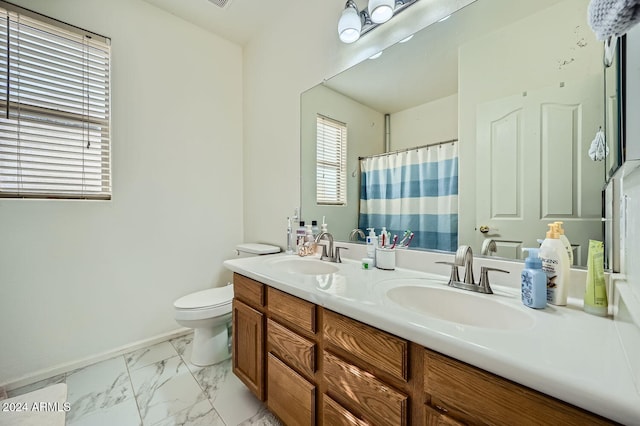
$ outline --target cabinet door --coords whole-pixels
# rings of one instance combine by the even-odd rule
[[[233,347],[232,353],[233,371],[234,373],[262,402],[264,399],[264,323],[263,314],[239,301],[236,299],[233,300]]]
[[[281,419],[284,424],[288,426],[306,426],[315,424],[315,386],[310,383],[301,376],[291,369],[271,353],[268,353],[268,392],[267,405],[270,410]]]

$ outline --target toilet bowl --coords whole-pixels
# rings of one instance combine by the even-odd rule
[[[199,291],[180,298],[174,302],[175,314],[175,320],[182,326],[194,329],[194,335],[190,362],[198,366],[205,366],[221,362],[229,358],[231,354],[230,348],[231,324],[231,308],[233,296],[233,285]]]
[[[190,362],[198,366],[204,366],[218,363],[227,359],[231,356],[231,324],[232,314],[233,284],[229,285],[200,291],[181,297],[174,302],[175,320],[182,326],[194,329],[194,335]],[[275,253],[280,251],[279,247],[262,244],[241,244],[236,247],[238,256],[244,257]]]

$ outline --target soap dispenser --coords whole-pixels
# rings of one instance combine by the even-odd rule
[[[525,267],[521,274],[521,296],[523,304],[531,308],[540,309],[546,307],[547,301],[547,276],[542,269],[542,261],[538,256],[539,249],[535,248],[523,248],[522,251],[528,251],[529,256],[525,260]]]

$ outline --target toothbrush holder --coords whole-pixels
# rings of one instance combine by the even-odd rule
[[[376,266],[378,269],[389,270],[394,270],[396,262],[396,254],[395,249],[387,248],[382,248],[378,247],[376,250]]]

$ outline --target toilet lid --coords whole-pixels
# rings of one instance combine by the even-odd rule
[[[228,285],[223,287],[213,288],[193,293],[180,298],[174,302],[174,307],[180,309],[194,309],[218,306],[231,303],[234,295],[233,289],[233,285]]]
[[[262,255],[276,253],[280,252],[280,247],[266,244],[254,243],[245,243],[241,244],[237,244],[236,249],[240,252],[242,252],[251,254]]]

